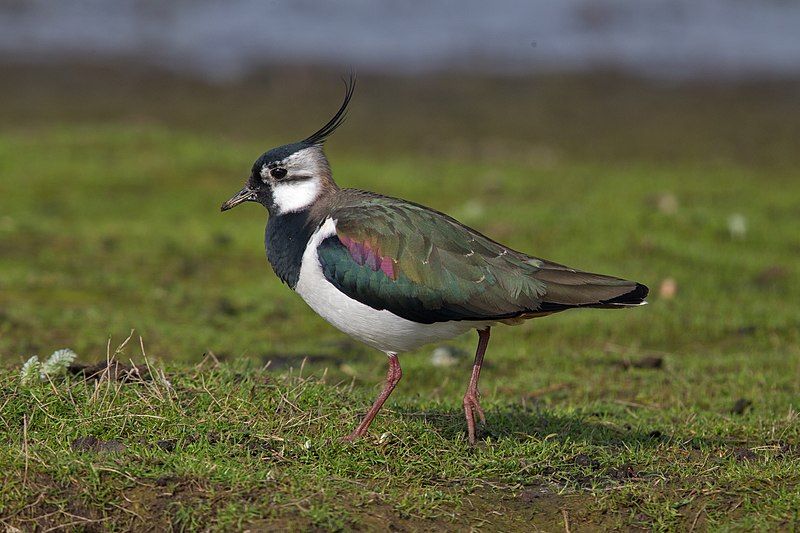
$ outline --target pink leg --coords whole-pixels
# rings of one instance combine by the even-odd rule
[[[383,390],[375,401],[372,407],[355,430],[351,434],[344,438],[345,441],[352,441],[364,435],[375,417],[378,413],[390,395],[402,376],[402,372],[397,355],[392,353],[388,353],[389,362],[389,366]]]
[[[469,444],[475,444],[475,413],[477,413],[482,423],[485,424],[485,416],[478,399],[480,394],[478,390],[478,382],[480,375],[484,354],[488,345],[490,334],[490,327],[483,330],[478,330],[479,340],[474,361],[471,378],[463,400],[463,404],[467,423],[468,435]]]

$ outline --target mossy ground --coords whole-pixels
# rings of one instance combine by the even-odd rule
[[[466,445],[460,401],[469,375],[474,335],[453,340],[454,366],[433,366],[429,347],[401,357],[405,377],[365,441],[341,443],[370,403],[385,372],[385,356],[353,343],[318,318],[271,274],[263,256],[264,211],[252,204],[221,215],[217,207],[240,186],[251,163],[263,150],[311,132],[337,103],[335,77],[300,71],[219,88],[147,71],[5,66],[0,137],[0,482],[0,521],[9,528],[72,526],[103,529],[382,528],[418,529],[480,527],[491,529],[593,530],[598,528],[699,529],[795,529],[800,521],[800,305],[800,208],[798,91],[792,84],[658,87],[613,77],[524,80],[363,78],[350,120],[327,149],[340,185],[366,188],[431,205],[518,249],[581,268],[637,279],[654,288],[650,306],[625,312],[581,311],[494,330],[481,383],[488,421],[475,448]],[[76,376],[26,388],[18,385],[18,367],[27,356],[71,346],[85,364],[104,360],[133,328],[137,332],[116,357],[153,370],[143,382],[83,381]],[[667,277],[675,281],[674,297],[659,289]]]

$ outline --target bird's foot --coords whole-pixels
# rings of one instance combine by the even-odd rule
[[[353,442],[363,436],[363,432],[359,432],[356,428],[353,432],[346,436],[342,438],[343,443],[344,442],[349,442],[347,443]]]
[[[468,440],[471,445],[475,445],[475,414],[477,414],[482,424],[486,423],[484,412],[480,405],[478,398],[479,394],[476,388],[467,391],[464,397],[463,402],[468,432]]]

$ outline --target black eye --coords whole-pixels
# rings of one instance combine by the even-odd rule
[[[271,170],[271,176],[276,179],[280,179],[284,178],[287,174],[287,169],[283,168],[278,167],[280,168],[275,168]]]

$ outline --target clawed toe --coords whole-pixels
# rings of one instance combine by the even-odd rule
[[[471,445],[475,445],[475,414],[477,413],[478,417],[482,424],[486,424],[485,414],[478,400],[478,396],[477,391],[470,393],[469,391],[465,396],[463,402],[466,420],[467,421],[468,439]]]

